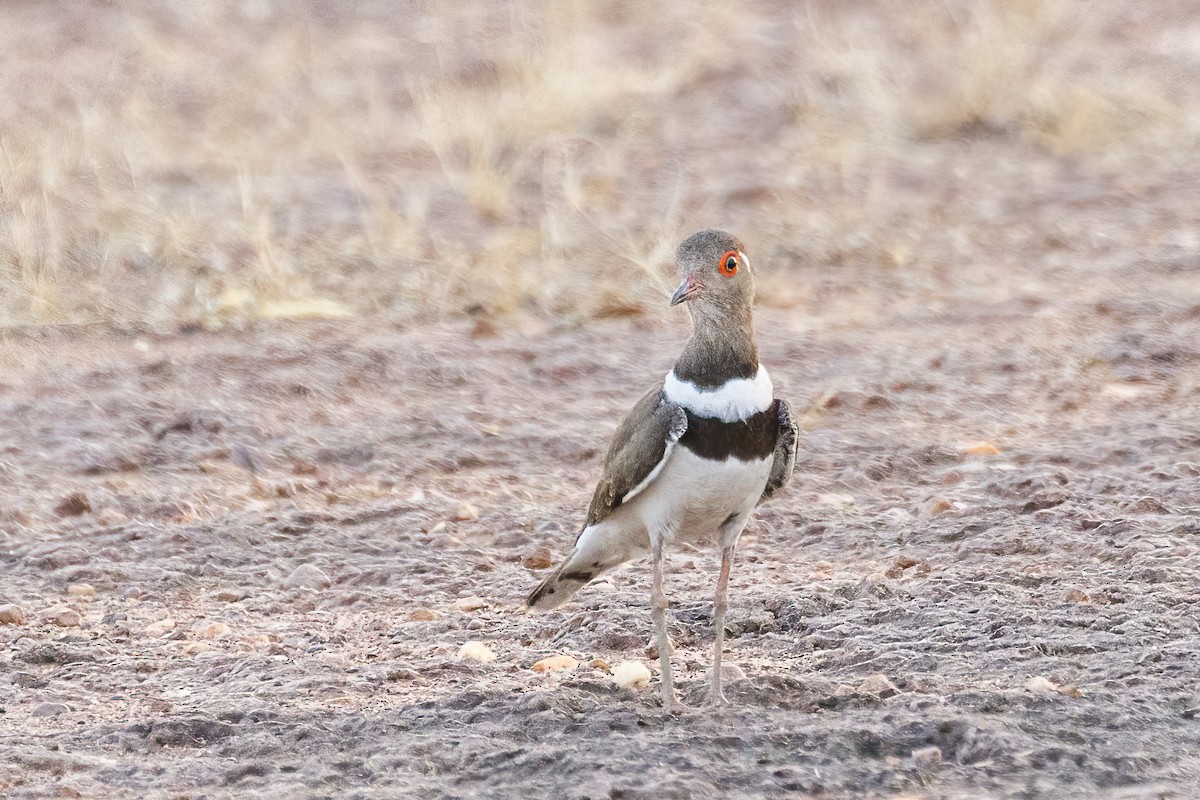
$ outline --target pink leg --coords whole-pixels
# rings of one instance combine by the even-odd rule
[[[666,614],[668,603],[663,588],[663,572],[662,568],[663,544],[661,538],[655,537],[652,543],[652,586],[651,609],[656,632],[660,663],[663,710],[671,714],[677,707],[673,685],[673,676],[670,655],[671,646],[666,621]]]
[[[725,629],[724,620],[728,605],[728,583],[732,561],[733,546],[723,548],[721,567],[715,597],[715,640],[709,699],[711,705],[719,706],[725,703],[721,683],[721,664]]]

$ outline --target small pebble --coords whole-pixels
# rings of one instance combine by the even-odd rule
[[[846,509],[856,505],[855,499],[852,495],[839,493],[824,493],[816,495],[816,502],[821,505],[829,506]]]
[[[814,565],[814,570],[811,571],[808,576],[810,580],[832,580],[834,576],[832,571],[833,565],[829,562],[822,561]]]
[[[535,672],[542,673],[553,671],[568,670],[574,670],[579,664],[578,660],[570,656],[564,655],[555,655],[540,660],[532,665],[531,669]]]
[[[516,531],[511,531],[497,535],[492,544],[495,547],[503,549],[510,549],[525,546],[532,542],[532,538],[526,534]]]
[[[76,492],[62,499],[54,508],[54,513],[61,517],[68,517],[79,516],[92,511],[88,497],[83,492]]]
[[[888,698],[898,694],[901,692],[884,674],[878,673],[867,676],[856,689],[859,694],[875,695],[881,698]]]
[[[1131,399],[1140,397],[1150,390],[1146,385],[1142,384],[1127,382],[1113,382],[1105,385],[1100,392],[1102,396],[1119,399]]]
[[[620,686],[628,688],[643,687],[648,686],[652,677],[649,668],[639,661],[626,661],[620,663],[614,668],[612,673],[613,681]]]
[[[1156,498],[1150,497],[1142,497],[1129,504],[1125,505],[1127,509],[1134,513],[1161,514],[1168,514],[1172,512],[1166,505]]]
[[[68,712],[72,709],[65,703],[43,702],[36,706],[32,711],[32,716],[39,717],[49,717]]]
[[[160,637],[172,631],[176,626],[176,620],[172,618],[167,618],[150,624],[142,630],[143,634],[150,637]]]
[[[77,612],[69,608],[63,607],[54,607],[45,612],[44,616],[46,620],[61,627],[77,627],[81,625],[82,621],[81,615]]]
[[[456,602],[456,606],[460,611],[467,612],[475,611],[487,608],[490,604],[484,598],[476,596],[471,596],[458,599]]]
[[[930,498],[922,505],[922,511],[930,516],[936,516],[954,510],[955,506],[952,502],[939,498]]]
[[[478,521],[480,512],[477,507],[469,503],[461,503],[454,511],[451,517],[452,521]]]
[[[942,754],[940,749],[936,746],[931,746],[914,750],[911,755],[914,762],[917,766],[927,769],[932,769],[938,767],[942,762]]]
[[[95,588],[89,584],[83,583],[73,583],[68,586],[67,591],[69,595],[85,598],[91,598],[95,596],[96,592]]]
[[[473,660],[482,663],[488,663],[496,659],[496,654],[482,642],[473,640],[463,644],[458,653],[459,660]]]
[[[330,587],[332,583],[328,576],[320,569],[314,565],[304,564],[295,569],[284,581],[284,587],[289,588],[301,588],[322,589]]]
[[[198,637],[206,639],[215,638],[229,635],[232,629],[227,624],[220,622],[211,622],[207,623],[201,622],[194,627],[194,632]]]
[[[555,561],[551,553],[545,548],[538,548],[522,556],[521,561],[522,566],[531,570],[539,570],[548,568],[554,565]]]
[[[0,624],[24,625],[26,618],[25,612],[20,606],[13,604],[0,605]]]
[[[1029,679],[1025,685],[1026,690],[1036,694],[1052,694],[1058,692],[1058,687],[1048,679],[1042,676],[1034,676]]]
[[[438,619],[438,615],[432,610],[423,608],[419,608],[409,613],[407,619],[411,621],[432,621]]]

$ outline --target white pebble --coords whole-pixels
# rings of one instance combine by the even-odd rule
[[[835,493],[817,494],[816,502],[821,505],[831,506],[835,508],[847,509],[856,505],[854,495]]]
[[[176,626],[176,620],[172,618],[168,618],[149,624],[143,629],[142,633],[149,637],[161,637],[173,630]]]
[[[469,503],[464,502],[457,507],[450,518],[454,521],[475,521],[479,519],[480,512],[477,507]]]
[[[467,612],[471,612],[479,610],[486,609],[489,605],[488,601],[481,597],[472,596],[460,598],[456,602],[456,606],[460,611]]]
[[[458,657],[461,660],[473,660],[482,663],[487,663],[495,660],[496,654],[482,642],[473,640],[465,643],[459,650]]]
[[[1036,676],[1030,678],[1025,685],[1026,690],[1036,694],[1052,694],[1058,692],[1058,687],[1048,679],[1042,676]]]
[[[648,686],[651,679],[651,672],[642,662],[634,661],[625,661],[617,665],[614,669],[612,675],[614,682],[620,686],[630,688]]]
[[[577,659],[567,655],[555,655],[540,660],[532,665],[531,669],[535,672],[542,673],[556,671],[568,671],[576,669],[579,663]]]

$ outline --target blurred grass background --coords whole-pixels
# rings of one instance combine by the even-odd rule
[[[730,227],[751,243],[773,243],[755,255],[764,273],[763,301],[787,307],[812,290],[795,270],[850,271],[903,292],[936,291],[979,260],[1062,249],[1096,234],[1056,221],[1027,242],[1010,222],[1035,189],[1044,193],[1063,174],[1092,176],[1134,193],[1194,177],[1200,130],[1200,21],[1186,2],[871,0],[852,2],[469,2],[119,2],[3,2],[0,16],[0,325],[237,326],[262,317],[374,315],[408,322],[482,310],[499,314],[519,310],[571,319],[642,312],[660,305],[678,238],[703,224]]]

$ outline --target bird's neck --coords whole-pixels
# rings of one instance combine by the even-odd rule
[[[701,389],[715,389],[734,379],[752,379],[758,374],[759,360],[750,309],[745,310],[713,316],[703,313],[693,313],[693,331],[674,367],[674,374],[680,380],[689,382]]]

